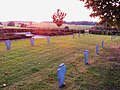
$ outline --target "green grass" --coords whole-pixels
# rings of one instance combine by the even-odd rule
[[[110,41],[110,36],[98,35],[82,35],[79,39],[77,34],[76,34],[74,40],[71,35],[65,36],[59,36],[51,37],[51,41],[48,44],[46,39],[35,39],[35,46],[31,46],[30,44],[30,40],[29,39],[25,40],[18,40],[12,41],[11,48],[11,50],[6,50],[6,48],[4,42],[0,42],[0,90],[4,89],[5,90],[58,90],[59,88],[58,89],[57,73],[58,65],[62,63],[65,63],[67,67],[67,71],[65,77],[66,87],[63,88],[66,90],[103,90],[101,89],[108,90],[114,89],[116,90],[120,89],[120,69],[119,54],[116,50],[115,52],[113,47],[118,47],[120,44],[120,37],[116,38],[114,41]],[[83,54],[85,49],[89,49],[89,55],[90,65],[84,65],[84,54]],[[99,51],[100,49],[99,55],[96,56],[95,51],[95,47],[96,43],[99,43]],[[105,47],[103,50],[101,47],[101,41],[104,40],[105,42]],[[109,60],[108,56],[112,56],[117,59],[111,61]],[[4,84],[8,85],[5,87],[3,87],[3,83]],[[52,81],[50,79],[51,77]]]

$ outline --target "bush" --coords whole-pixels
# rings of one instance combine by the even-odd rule
[[[1,25],[3,25],[1,21],[0,24]]]
[[[69,27],[67,26],[66,25],[64,29],[69,30]]]
[[[15,26],[15,23],[12,21],[8,23],[7,26]]]
[[[80,33],[85,33],[85,30],[80,30]]]
[[[27,27],[27,24],[21,24],[20,27]]]

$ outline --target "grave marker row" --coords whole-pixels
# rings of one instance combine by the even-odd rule
[[[88,50],[85,50],[84,53],[84,64],[87,65],[88,63],[88,59],[89,53],[88,55]],[[100,54],[99,53],[99,44],[97,42],[96,46],[96,50],[94,51],[96,51],[96,55]],[[102,41],[102,50],[104,47],[104,41]]]
[[[11,40],[6,40],[5,43],[7,51],[8,50],[10,50],[11,46]],[[31,47],[32,46],[34,46],[34,38],[30,38]],[[47,36],[47,42],[50,43],[50,36]]]
[[[64,80],[64,79],[66,72],[66,65],[63,63],[59,65],[58,69],[58,73],[57,73],[59,85],[60,88],[64,86],[65,85]],[[90,64],[88,63],[88,59],[89,53],[88,55],[88,50],[85,50],[84,53],[84,64],[86,65]],[[96,54],[98,54],[99,44],[96,44]],[[104,41],[102,41],[102,48],[104,48]]]
[[[58,70],[57,77],[58,75],[59,86],[60,88],[64,86],[65,84],[64,83],[64,79],[66,72],[66,65],[63,63],[59,65]],[[90,64],[88,63],[88,59],[89,53],[88,55],[88,50],[85,50],[84,53],[84,61],[85,65]],[[10,50],[11,41],[10,40],[6,40],[6,46],[7,50]],[[34,38],[31,38],[30,41],[32,46],[34,46]],[[98,54],[99,44],[96,44],[96,54]],[[50,41],[50,37],[47,37],[48,44]],[[104,41],[102,41],[102,48],[104,48]]]

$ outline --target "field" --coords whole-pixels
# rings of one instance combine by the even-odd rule
[[[67,27],[68,25],[69,29],[80,30],[84,30],[92,27],[94,26],[86,25],[78,25],[68,24],[64,24],[59,28],[65,28],[66,25]],[[30,26],[34,27],[47,28],[58,28],[56,24],[54,23],[37,23]]]
[[[0,90],[59,90],[57,76],[57,71],[59,64],[64,63],[66,64],[67,70],[65,77],[65,79],[66,87],[62,88],[64,90],[120,90],[120,41],[120,37],[115,38],[112,42],[110,36],[100,35],[92,35],[82,34],[80,38],[79,39],[77,34],[76,34],[74,39],[73,40],[72,35],[62,36],[57,36],[51,37],[50,42],[48,44],[46,39],[35,39],[35,46],[31,46],[30,44],[30,40],[29,39],[23,40],[16,40],[12,41],[11,48],[11,50],[6,50],[5,44],[4,42],[0,42]],[[89,65],[84,65],[84,50],[85,50],[88,49],[89,53]],[[99,55],[95,55],[95,49],[96,43],[99,43]],[[104,40],[105,44],[105,48],[103,50],[101,47],[101,41]]]
[[[48,23],[42,22],[40,23],[34,23],[31,25],[28,24],[28,27],[32,27],[45,28],[50,28],[51,29],[58,28],[56,24],[54,23]],[[80,25],[68,24],[64,24],[59,28],[65,28],[66,25],[67,27],[68,25],[69,29],[74,29],[79,30],[83,29],[81,30],[87,29],[92,27],[94,26],[86,25]],[[12,26],[0,25],[0,28],[8,28],[13,29],[11,28],[15,29],[13,28],[20,29],[21,28],[21,29],[25,27],[21,27],[20,27],[16,25],[14,26]]]

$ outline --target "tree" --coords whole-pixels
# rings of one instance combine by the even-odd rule
[[[100,17],[102,23],[105,23],[103,24],[107,23],[108,26],[113,26],[120,30],[120,0],[79,0],[85,2],[85,8],[86,6],[89,10],[91,7],[93,11],[92,12],[90,15],[92,17]]]
[[[69,27],[67,26],[66,25],[64,29],[69,30]]]
[[[22,23],[20,26],[21,27],[27,27],[27,24]]]
[[[9,26],[15,26],[15,23],[12,21],[11,21],[6,25]]]
[[[1,21],[0,24],[1,25],[3,25]]]
[[[60,11],[62,10],[59,9],[57,9],[57,13],[54,13],[52,17],[53,19],[53,21],[59,28],[60,31],[60,26],[62,26],[63,22],[64,24],[63,19],[64,19],[66,15],[67,14]]]

